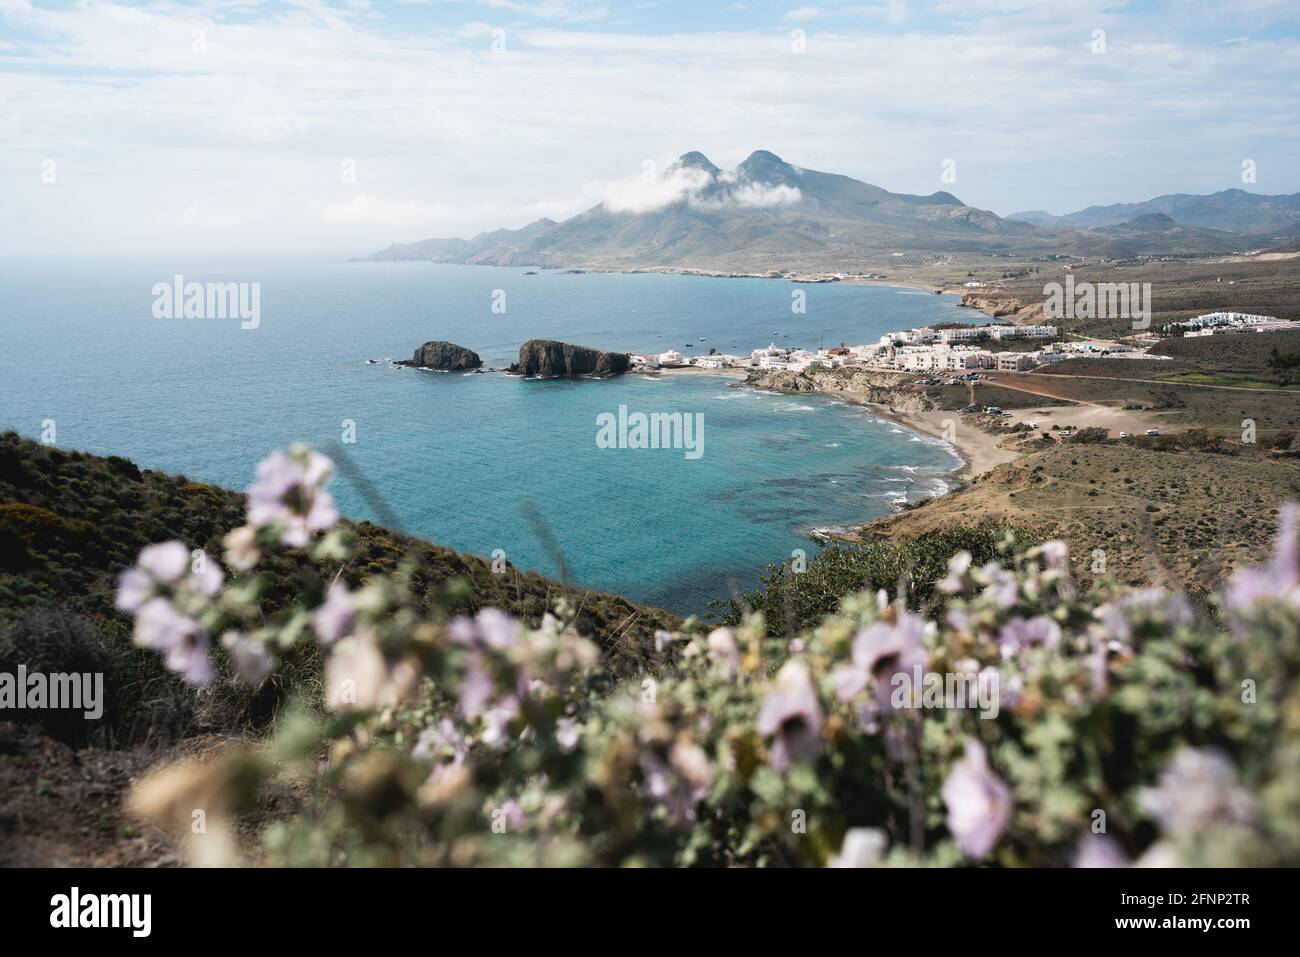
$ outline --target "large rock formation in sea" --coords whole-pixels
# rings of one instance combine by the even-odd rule
[[[583,376],[588,375],[600,377],[612,376],[628,371],[632,365],[628,354],[605,351],[552,340],[534,339],[526,342],[520,347],[518,362],[510,367],[510,371],[528,376],[547,378]]]
[[[479,355],[467,348],[445,341],[431,340],[417,348],[411,360],[398,362],[398,364],[444,371],[458,371],[476,369],[483,365]]]

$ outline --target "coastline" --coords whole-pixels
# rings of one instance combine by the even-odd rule
[[[844,392],[816,391],[811,394],[840,399],[847,403],[867,409],[880,418],[924,437],[938,440],[949,446],[962,463],[952,471],[957,483],[943,494],[950,494],[998,466],[1015,460],[1022,454],[1018,449],[1000,447],[999,442],[1003,437],[961,423],[959,413],[945,409],[922,412],[901,412],[882,404],[869,402],[858,396]],[[750,385],[747,372],[733,368],[709,369],[685,367],[656,370],[640,374],[674,377],[707,375],[733,379],[739,384]],[[796,392],[785,392],[791,395],[808,394]]]
[[[347,263],[372,263],[413,262],[437,265],[472,265],[508,269],[543,270],[553,273],[579,275],[589,273],[632,275],[642,274],[673,275],[692,277],[775,280],[803,284],[823,284],[874,285],[918,290],[930,294],[963,295],[963,290],[942,287],[937,289],[935,284],[897,279],[877,279],[864,277],[830,278],[836,274],[826,272],[715,270],[690,267],[661,266],[615,267],[596,265],[569,266],[565,267],[537,264],[466,263],[451,261],[429,260],[378,259],[352,257]]]

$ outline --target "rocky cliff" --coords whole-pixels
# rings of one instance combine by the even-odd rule
[[[473,351],[450,342],[433,340],[426,342],[415,351],[411,360],[398,363],[398,364],[444,371],[459,371],[479,368],[482,364],[481,358]]]
[[[964,293],[960,305],[978,310],[994,318],[1004,319],[1016,325],[1037,323],[1043,320],[1043,301],[1024,302],[1018,297],[981,293]]]
[[[915,376],[884,371],[852,369],[814,369],[803,373],[788,371],[757,371],[750,373],[745,382],[756,387],[786,392],[812,392],[845,395],[864,402],[885,406],[899,412],[922,412],[935,410],[941,407],[937,401],[923,391],[913,387]]]
[[[604,351],[551,340],[536,339],[525,342],[520,348],[518,362],[510,367],[510,371],[528,376],[547,378],[568,377],[589,375],[603,377],[620,374],[629,370],[631,363],[627,354]]]

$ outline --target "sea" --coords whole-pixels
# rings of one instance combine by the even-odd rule
[[[332,490],[345,516],[383,522],[446,546],[514,564],[683,614],[708,613],[711,602],[753,590],[767,567],[817,552],[814,532],[884,516],[901,503],[947,491],[961,462],[952,448],[832,397],[767,393],[714,375],[627,375],[605,380],[536,381],[501,373],[434,373],[391,365],[427,340],[442,338],[477,351],[488,366],[504,368],[526,339],[546,338],[626,352],[743,353],[769,345],[815,347],[872,342],[889,330],[967,319],[956,298],[901,287],[651,274],[578,273],[483,266],[293,260],[206,261],[181,257],[169,262],[0,262],[0,427],[67,448],[128,457],[143,466],[237,489],[246,488],[261,457],[298,441],[340,451]],[[679,449],[607,448],[597,442],[599,417],[627,413],[683,413],[702,423],[702,455]],[[184,282],[241,282],[257,294],[258,319],[158,317],[161,286]]]

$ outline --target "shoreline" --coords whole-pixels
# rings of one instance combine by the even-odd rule
[[[504,265],[492,263],[464,263],[432,260],[378,259],[352,257],[344,262],[348,264],[390,263],[406,262],[437,265],[467,265],[506,269],[537,270],[550,273],[571,275],[598,274],[635,275],[641,274],[668,275],[702,278],[718,278],[772,280],[803,284],[827,284],[872,285],[911,289],[933,294],[962,296],[964,292],[926,283],[895,279],[878,279],[855,276],[844,278],[827,278],[833,274],[825,272],[792,272],[780,275],[778,270],[749,271],[739,270],[714,270],[691,267],[651,266],[623,268],[591,265],[562,267],[533,264]]]
[[[894,424],[923,437],[938,440],[950,449],[960,462],[951,472],[955,482],[943,495],[950,495],[1000,465],[1014,461],[1023,454],[1020,450],[1002,447],[998,444],[1003,437],[961,423],[958,411],[936,410],[921,412],[900,412],[888,406],[870,402],[849,393],[817,390],[812,392],[781,391],[786,395],[815,395],[839,400],[866,409],[884,421]],[[672,378],[687,376],[704,375],[734,379],[737,384],[755,388],[748,380],[749,373],[735,368],[709,369],[684,367],[657,370],[639,374]],[[951,423],[954,428],[948,429],[945,423]]]

